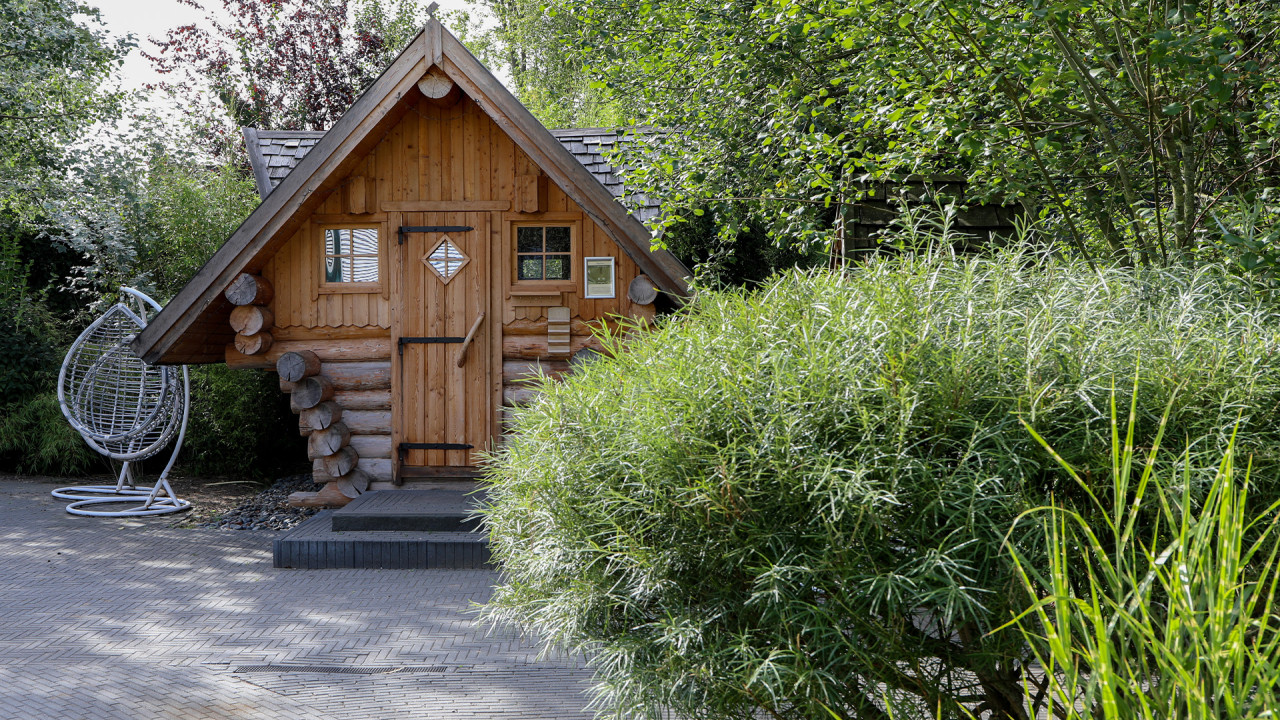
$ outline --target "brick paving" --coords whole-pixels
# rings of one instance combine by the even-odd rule
[[[571,658],[538,659],[540,647],[508,631],[492,632],[474,622],[474,606],[487,598],[497,574],[473,570],[278,570],[271,568],[270,533],[166,528],[157,520],[70,517],[42,484],[0,478],[0,719],[229,718],[274,719],[480,718],[507,717],[536,719],[585,718],[591,672]],[[304,672],[255,666],[312,666]]]

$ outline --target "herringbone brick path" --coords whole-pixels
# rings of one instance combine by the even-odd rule
[[[71,517],[43,484],[0,479],[0,719],[305,718],[584,718],[590,671],[566,658],[538,661],[539,647],[508,632],[490,632],[474,623],[472,608],[487,598],[497,574],[485,571],[415,570],[278,570],[271,568],[270,533],[167,529],[152,521]],[[330,672],[291,672],[286,669],[253,670],[252,665],[303,665]],[[342,671],[376,669],[413,671],[347,674]]]

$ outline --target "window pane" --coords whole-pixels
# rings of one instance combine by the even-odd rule
[[[523,280],[543,280],[542,269],[543,258],[539,256],[519,256],[519,268],[518,279]]]
[[[377,258],[370,256],[357,256],[349,260],[348,266],[350,269],[347,276],[344,280],[350,282],[377,282],[379,278]]]
[[[570,227],[548,227],[546,230],[546,252],[571,252]]]
[[[519,227],[517,230],[517,252],[540,252],[543,250],[542,239],[542,227]]]
[[[325,282],[343,282],[342,272],[345,264],[343,258],[335,258],[331,257],[325,259]]]
[[[349,252],[356,254],[366,254],[370,255],[377,254],[378,250],[378,231],[374,228],[361,228],[348,231],[349,235],[350,248]]]
[[[332,255],[342,254],[345,248],[349,253],[349,246],[344,240],[344,235],[347,231],[340,229],[329,229],[325,231],[325,254]]]
[[[377,228],[326,228],[323,233],[324,248],[326,256],[324,260],[324,282],[329,283],[379,283],[379,232]]]
[[[564,255],[548,255],[546,258],[546,272],[545,279],[552,280],[566,280],[570,279],[570,256]]]

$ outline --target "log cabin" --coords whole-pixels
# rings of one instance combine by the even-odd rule
[[[592,329],[621,318],[653,319],[657,303],[687,294],[687,268],[666,251],[651,249],[651,234],[642,222],[656,210],[642,202],[634,213],[619,202],[620,182],[600,150],[618,139],[607,130],[549,131],[434,18],[332,128],[324,132],[244,130],[261,204],[133,342],[134,352],[152,364],[226,363],[232,367],[274,369],[299,419],[320,491],[293,497],[295,504],[339,506],[368,490],[404,488],[445,478],[475,477],[479,454],[501,438],[504,408],[527,401],[532,391],[525,380],[538,374],[561,375],[596,343]]]

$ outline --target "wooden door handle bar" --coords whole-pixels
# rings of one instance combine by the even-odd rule
[[[463,341],[462,346],[458,351],[456,357],[456,366],[460,368],[464,365],[469,347],[485,317],[485,313],[481,312],[478,316]]]

